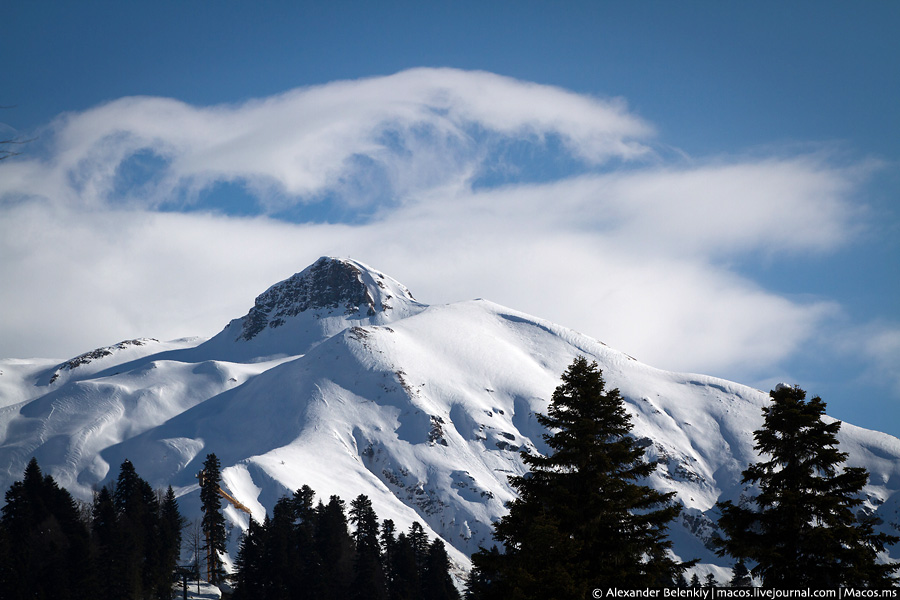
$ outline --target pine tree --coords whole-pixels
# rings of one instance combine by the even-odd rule
[[[304,485],[294,493],[292,501],[296,520],[295,533],[298,554],[299,568],[297,575],[299,591],[295,598],[306,599],[319,598],[325,596],[324,566],[316,542],[317,512],[315,502],[315,493],[308,485]]]
[[[323,598],[343,599],[347,597],[347,589],[352,578],[353,544],[348,529],[344,500],[333,494],[326,505],[318,504],[315,537],[316,546],[324,568],[322,574],[323,578],[322,587]]]
[[[380,538],[381,543],[388,596],[391,600],[395,600],[401,597],[405,597],[401,590],[404,584],[403,578],[400,568],[400,549],[396,535],[396,527],[394,522],[389,519],[385,519],[382,524]]]
[[[292,500],[284,497],[276,502],[271,520],[267,520],[265,530],[264,570],[265,574],[266,598],[273,600],[286,600],[292,597],[294,591],[300,588],[298,578],[301,568],[301,564],[295,530],[295,512]]]
[[[499,574],[498,567],[503,559],[498,548],[495,544],[490,550],[482,549],[473,556],[473,566],[468,575],[466,583],[465,594],[466,600],[484,600],[503,597],[501,587],[504,582]]]
[[[378,518],[372,506],[371,500],[366,495],[360,495],[352,501],[349,513],[350,521],[355,527],[353,537],[355,549],[354,576],[351,586],[350,594],[351,598],[371,598],[375,600],[383,600],[387,598],[387,591],[380,543]]]
[[[169,485],[160,503],[159,514],[160,539],[159,550],[160,562],[159,577],[157,583],[157,597],[163,600],[169,600],[173,595],[171,582],[172,576],[177,566],[182,544],[182,531],[186,522],[180,513],[176,497],[172,487]]]
[[[752,587],[752,582],[749,571],[746,566],[743,560],[741,559],[734,565],[732,572],[732,577],[729,583],[729,587],[736,588],[747,588]]]
[[[391,563],[389,567],[391,574],[391,584],[389,588],[389,596],[391,600],[418,600],[421,596],[421,584],[414,546],[406,534],[401,531],[396,539],[391,557]]]
[[[268,598],[266,582],[267,570],[265,562],[265,537],[267,524],[261,525],[251,518],[247,530],[242,538],[240,546],[235,562],[236,571],[235,576],[235,588],[233,600],[252,600],[264,598]]]
[[[12,484],[5,496],[5,504],[0,512],[0,537],[5,548],[7,562],[0,567],[0,590],[4,599],[49,598],[64,600],[96,597],[94,570],[87,529],[81,519],[75,502],[69,492],[59,486],[51,476],[43,474],[34,457],[26,467],[23,479]]]
[[[460,596],[450,575],[450,561],[443,542],[439,539],[435,539],[429,546],[422,576],[422,600],[459,600]]]
[[[887,587],[894,584],[893,575],[900,565],[877,564],[877,553],[899,538],[875,532],[872,520],[858,520],[853,510],[861,504],[860,492],[868,479],[867,470],[855,467],[839,468],[848,455],[838,450],[837,434],[842,423],[824,421],[825,403],[818,397],[805,401],[806,392],[798,387],[780,386],[770,393],[773,403],[763,409],[764,427],[754,433],[756,450],[769,459],[753,464],[743,472],[743,483],[755,484],[761,492],[752,500],[757,510],[727,502],[717,504],[721,512],[719,524],[726,537],[718,541],[720,554],[754,561],[753,574],[761,579],[764,587],[781,588]]]
[[[657,466],[644,460],[644,452],[630,434],[632,423],[618,389],[607,390],[598,365],[580,357],[570,365],[554,393],[547,415],[537,415],[538,422],[552,432],[543,436],[551,451],[547,456],[521,454],[531,473],[510,479],[520,496],[509,505],[510,512],[495,525],[494,537],[505,545],[505,554],[492,556],[484,551],[473,556],[475,567],[495,574],[489,586],[501,596],[529,598],[556,597],[582,597],[595,587],[639,588],[673,586],[686,566],[670,559],[666,528],[680,511],[672,501],[673,493],[663,494],[641,483]]]
[[[210,583],[216,584],[220,582],[225,574],[224,568],[220,554],[226,552],[226,533],[225,520],[221,510],[221,498],[219,494],[219,484],[221,480],[220,463],[215,454],[208,454],[204,463],[200,479],[200,490],[201,508],[203,515],[201,522],[201,527],[204,537],[204,544],[203,549],[206,555],[207,579]]]
[[[118,529],[118,549],[122,554],[124,574],[128,579],[128,587],[135,598],[149,598],[167,595],[172,572],[167,566],[163,555],[160,551],[162,544],[162,526],[160,518],[160,506],[156,495],[149,484],[138,475],[133,464],[127,459],[122,463],[113,493],[113,500],[117,511]]]
[[[109,488],[103,487],[96,493],[92,507],[92,527],[93,541],[97,555],[98,595],[99,600],[112,600],[129,597],[132,593],[128,580],[129,569],[126,564],[131,556],[125,549],[119,526],[117,510]]]
[[[427,558],[429,543],[428,537],[421,523],[414,521],[411,525],[407,535],[407,539],[410,545],[413,554],[417,572],[420,574],[423,572]]]

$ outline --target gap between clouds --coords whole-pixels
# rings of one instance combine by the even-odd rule
[[[859,221],[852,199],[859,186],[859,166],[837,167],[818,155],[668,164],[653,150],[653,127],[629,111],[622,101],[600,99],[486,73],[441,69],[416,69],[389,76],[304,88],[238,105],[199,108],[165,98],[126,98],[56,119],[43,133],[43,155],[0,165],[0,277],[9,282],[0,293],[5,315],[0,316],[0,355],[68,355],[133,336],[213,335],[230,319],[245,314],[256,294],[325,254],[351,255],[398,278],[425,302],[440,303],[480,296],[571,326],[662,368],[757,376],[799,350],[841,308],[829,300],[798,302],[768,291],[727,266],[732,258],[756,254],[779,257],[836,251],[854,235]],[[273,218],[158,211],[174,202],[184,208],[204,190],[222,182],[240,182],[257,198],[262,212],[272,215],[293,205],[328,201],[366,210],[371,216],[359,224],[285,223]],[[554,181],[523,183],[514,179],[530,165],[510,164],[513,179],[500,187],[475,187],[480,175],[516,157],[502,155],[503,144],[521,143],[541,151],[552,138],[571,167]],[[135,174],[135,157],[151,157],[149,171]]]

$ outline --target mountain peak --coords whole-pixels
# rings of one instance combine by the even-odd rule
[[[267,328],[276,329],[285,324],[288,319],[303,313],[313,313],[316,317],[339,316],[358,318],[373,317],[393,310],[397,304],[415,303],[415,298],[405,286],[360,262],[347,258],[321,257],[316,262],[300,272],[272,286],[256,298],[254,306],[244,318],[238,340],[250,341]]]

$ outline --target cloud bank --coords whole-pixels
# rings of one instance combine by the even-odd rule
[[[733,266],[749,256],[771,260],[835,251],[854,234],[857,216],[852,199],[859,186],[857,169],[838,168],[818,155],[711,160],[667,159],[655,148],[654,129],[619,100],[596,98],[487,73],[417,68],[390,76],[308,87],[238,105],[198,107],[167,98],[123,98],[80,113],[61,115],[42,132],[40,154],[0,163],[0,277],[7,283],[0,291],[0,356],[67,356],[133,336],[213,335],[230,319],[244,314],[257,294],[325,254],[353,256],[402,280],[422,301],[436,303],[482,297],[568,325],[659,367],[756,377],[793,354],[839,309],[832,301],[789,298],[765,289]],[[242,216],[224,204],[216,210],[217,184],[243,187],[255,205]],[[546,160],[565,166],[550,176],[535,176],[535,169]],[[896,338],[886,334],[882,342],[894,349]]]

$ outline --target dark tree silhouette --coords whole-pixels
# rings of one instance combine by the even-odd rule
[[[857,517],[855,510],[862,502],[860,494],[868,479],[867,470],[856,467],[840,468],[848,456],[837,449],[841,421],[824,421],[825,404],[818,396],[806,402],[804,389],[783,385],[769,393],[773,403],[763,409],[764,427],[754,433],[757,451],[769,459],[753,464],[743,472],[743,482],[757,485],[761,493],[751,500],[756,509],[727,502],[718,504],[721,514],[719,524],[726,537],[719,541],[719,553],[756,562],[751,573],[761,579],[764,587],[781,588],[889,587],[895,583],[894,575],[900,564],[878,564],[877,555],[886,545],[898,542],[897,537],[875,532],[872,519]]]
[[[200,478],[200,488],[201,508],[203,515],[201,522],[201,528],[204,535],[204,542],[203,549],[205,553],[207,573],[207,579],[210,583],[217,584],[223,579],[225,573],[220,554],[226,552],[226,533],[225,520],[221,510],[221,497],[219,493],[219,484],[221,480],[220,463],[216,455],[211,453],[207,455]]]
[[[641,483],[657,466],[644,460],[644,451],[630,434],[632,426],[618,389],[607,390],[598,365],[579,356],[566,371],[552,397],[547,415],[537,415],[538,422],[551,432],[543,436],[551,452],[546,456],[521,454],[531,473],[510,479],[520,496],[509,505],[510,512],[495,525],[494,537],[505,546],[505,554],[482,551],[472,556],[483,598],[510,598],[584,597],[595,587],[635,588],[673,587],[689,563],[677,563],[668,555],[671,544],[666,535],[668,525],[681,510],[672,501],[673,493],[663,494]]]

